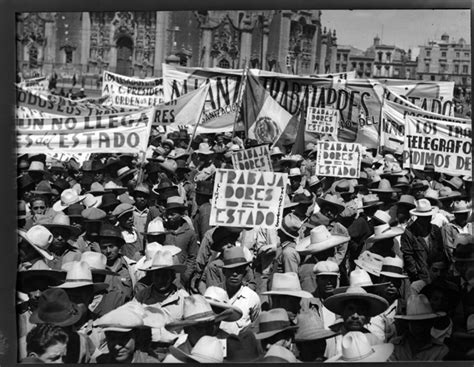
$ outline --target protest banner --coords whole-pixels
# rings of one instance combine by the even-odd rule
[[[403,155],[403,167],[424,170],[426,165],[433,165],[436,172],[460,175],[472,175],[472,126],[469,124],[462,124],[423,118],[421,117],[407,116],[405,122],[405,141]]]
[[[94,103],[82,102],[75,101],[56,95],[49,94],[47,95],[39,95],[24,89],[18,88],[16,90],[16,102],[18,107],[26,107],[32,110],[36,110],[46,114],[66,116],[84,116],[89,117],[106,115],[111,114],[115,114],[131,110],[128,108],[123,108],[99,105]]]
[[[165,102],[163,92],[162,78],[151,78],[143,79],[125,76],[113,73],[105,70],[103,74],[102,97],[109,96],[108,102],[113,106],[129,108],[144,108],[161,104]]]
[[[73,159],[82,166],[83,163],[90,158],[91,154],[89,153],[46,153],[46,156],[50,158],[51,159],[57,160],[63,162],[67,162],[72,159]]]
[[[171,101],[159,105],[155,107],[155,113],[153,121],[153,126],[165,126],[168,131],[174,131],[179,130],[180,126],[185,126],[189,133],[198,124],[208,91],[210,85],[204,85],[199,88],[183,95]]]
[[[45,76],[41,76],[43,77],[39,77],[28,79],[23,80],[19,83],[16,85],[19,87],[30,91],[43,93],[48,91],[48,86],[49,82]]]
[[[321,108],[309,107],[307,111],[306,122],[306,131],[309,132],[326,135],[337,135],[338,117],[339,114],[337,110],[333,108]]]
[[[286,173],[265,172],[241,170],[217,169],[215,176],[213,195],[211,203],[210,225],[215,226],[274,228],[280,228],[282,220],[287,181],[288,177]]]
[[[60,117],[44,119],[16,119],[17,149],[20,154],[59,153],[104,153],[138,153],[146,151],[153,120],[154,108],[150,109],[114,115],[90,117]]]
[[[232,161],[234,169],[243,170],[249,170],[266,171],[270,172],[273,171],[268,146],[266,145],[260,145],[262,146],[253,147],[245,150],[237,151],[232,153]]]
[[[355,143],[336,142],[324,141],[320,141],[318,144],[318,153],[316,163],[316,176],[326,176],[352,178],[360,178],[360,166],[362,150],[362,145]]]
[[[47,113],[34,109],[24,106],[17,106],[15,109],[15,118],[46,118],[57,117],[61,115],[58,115]]]

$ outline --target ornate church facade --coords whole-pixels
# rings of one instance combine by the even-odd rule
[[[162,63],[177,64],[184,66],[201,67],[242,68],[248,63],[250,67],[290,74],[309,74],[333,72],[335,68],[337,49],[335,30],[327,32],[321,25],[321,10],[270,10],[266,11],[197,11],[149,12],[93,12],[71,13],[20,13],[17,19],[17,67],[24,77],[35,75],[49,75],[54,72],[63,77],[98,78],[106,70],[129,76],[148,77],[162,75]]]

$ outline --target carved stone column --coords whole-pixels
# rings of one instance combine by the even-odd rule
[[[46,44],[44,48],[43,59],[43,74],[45,75],[52,74],[56,60],[57,41],[56,32],[57,29],[55,23],[55,12],[48,17],[44,17],[45,23],[44,25],[45,33]]]
[[[87,72],[87,67],[88,63],[90,46],[91,30],[91,23],[90,16],[89,12],[83,12],[82,15],[81,43],[80,47],[81,57],[80,61],[82,70],[83,73]]]
[[[168,24],[169,12],[156,11],[156,16],[155,41],[155,48],[154,61],[154,75],[160,77],[161,77],[163,72],[162,68],[162,64],[165,60],[166,55],[166,51],[164,45],[166,45],[166,31]]]

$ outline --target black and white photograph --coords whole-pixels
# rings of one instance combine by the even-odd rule
[[[118,10],[59,11],[16,11],[14,23],[14,86],[2,86],[15,94],[12,110],[14,172],[17,220],[10,261],[15,273],[10,274],[16,330],[7,334],[0,323],[0,356],[10,353],[17,364],[270,363],[334,363],[474,361],[474,216],[472,206],[472,133],[471,8],[375,9],[326,9],[315,4],[275,9],[226,10],[196,6],[196,10],[133,10],[134,3]]]

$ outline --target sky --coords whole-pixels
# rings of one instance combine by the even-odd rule
[[[336,29],[337,43],[341,45],[351,45],[364,51],[373,44],[374,37],[378,34],[383,44],[395,45],[400,48],[407,50],[411,48],[416,53],[418,46],[426,44],[428,40],[439,40],[444,32],[457,41],[461,36],[470,45],[470,10],[452,9],[444,9],[434,10],[422,9],[400,10],[373,10],[322,10],[321,21],[323,27]]]

